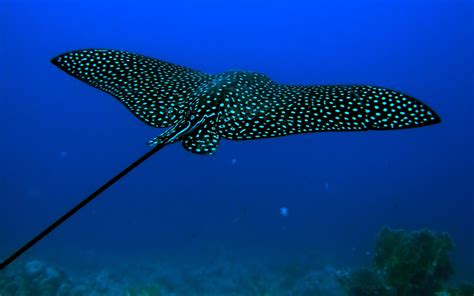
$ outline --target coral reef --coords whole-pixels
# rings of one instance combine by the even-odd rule
[[[84,278],[79,281],[73,281],[69,275],[63,270],[39,260],[31,260],[21,265],[17,265],[0,274],[0,295],[5,296],[27,295],[44,296],[74,296],[97,295],[124,295],[125,286],[119,282],[112,280],[107,271],[101,271],[94,275]]]
[[[0,292],[1,296],[33,295],[44,296],[48,295],[61,296],[142,296],[211,295],[234,296],[246,295],[251,296],[346,296],[337,278],[337,271],[331,268],[324,268],[312,269],[310,263],[298,267],[300,261],[287,268],[277,264],[280,268],[275,268],[275,264],[268,264],[262,261],[252,260],[243,263],[237,258],[224,254],[217,254],[212,260],[205,260],[207,264],[196,262],[152,261],[122,268],[113,267],[106,269],[102,266],[93,270],[89,269],[69,275],[57,267],[39,260],[32,260],[20,265],[16,265],[6,273],[0,273]],[[289,268],[293,270],[291,274],[287,274]]]
[[[393,230],[385,227],[380,233],[376,242],[374,262],[375,266],[386,274],[386,279],[389,285],[396,289],[398,295],[433,295],[437,292],[441,291],[445,283],[454,272],[454,270],[449,260],[449,253],[453,248],[453,244],[449,235],[445,233],[437,234],[428,230],[424,230],[409,232],[401,230]]]
[[[449,253],[453,248],[453,244],[449,235],[445,233],[435,233],[429,230],[410,231],[383,228],[377,238],[375,249],[374,264],[373,268],[366,268],[351,272],[339,272],[339,280],[350,296],[416,296],[420,295],[427,296],[472,296],[474,292],[474,287],[465,283],[456,288],[448,289],[447,282],[453,274],[454,270],[449,259]]]
[[[331,268],[326,268],[319,270],[311,271],[296,282],[291,289],[289,293],[283,293],[283,295],[306,296],[313,296],[317,295],[326,296],[337,296],[346,295],[341,285],[338,281],[337,271]]]
[[[385,296],[394,295],[392,287],[388,286],[385,279],[384,275],[380,272],[376,270],[367,268],[363,268],[352,272],[339,272],[339,279],[341,283],[345,288],[348,294],[354,296]]]
[[[36,295],[40,296],[53,295],[70,295],[66,293],[71,290],[70,281],[65,272],[52,266],[48,266],[42,262],[37,260],[32,260],[23,265],[21,269],[5,274],[0,277],[0,286],[2,295]]]
[[[239,256],[223,248],[193,251],[185,258],[182,253],[173,258],[167,253],[154,257],[145,256],[140,260],[131,259],[127,262],[123,257],[112,256],[110,263],[79,264],[83,267],[69,267],[70,272],[42,260],[32,260],[19,262],[0,273],[0,296],[28,295],[43,296],[49,295],[60,296],[173,296],[210,295],[233,296],[245,295],[252,296],[468,296],[474,295],[474,286],[465,284],[450,288],[447,283],[454,271],[448,256],[453,247],[452,239],[446,234],[439,234],[426,230],[409,232],[384,228],[377,237],[373,266],[353,271],[349,270],[336,270],[321,261],[320,256],[308,256],[302,253],[295,256],[261,256],[249,257],[247,253]]]
[[[448,289],[448,292],[449,296],[470,296],[474,295],[474,285],[467,283],[462,283],[457,287]]]

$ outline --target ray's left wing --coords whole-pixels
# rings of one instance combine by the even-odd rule
[[[227,115],[226,122],[221,125],[222,135],[226,138],[236,140],[253,139],[284,136],[293,134],[332,131],[349,131],[386,130],[412,128],[434,124],[440,122],[440,118],[429,107],[417,100],[402,93],[385,88],[365,85],[294,86],[276,84],[264,76],[260,79],[254,79],[252,83],[241,81],[241,87],[236,88],[230,99],[230,105],[236,106],[234,115]]]
[[[203,83],[210,79],[210,75],[184,67],[149,57],[117,50],[95,49],[86,49],[69,52],[58,56],[52,59],[53,63],[67,73],[88,84],[112,95],[128,108],[133,114],[146,123],[155,127],[167,127],[176,123],[181,119],[191,100],[193,91]]]

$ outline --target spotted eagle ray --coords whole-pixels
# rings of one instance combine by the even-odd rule
[[[52,63],[67,73],[88,84],[114,96],[142,121],[151,126],[168,129],[148,143],[155,147],[134,162],[57,220],[0,264],[1,270],[10,263],[121,178],[163,147],[172,143],[181,142],[185,149],[197,154],[212,155],[216,150],[221,138],[233,140],[247,140],[276,137],[304,133],[340,131],[392,130],[419,127],[440,123],[440,117],[426,105],[414,98],[399,92],[381,87],[366,85],[331,85],[299,86],[279,84],[259,73],[243,71],[232,71],[211,75],[163,61],[119,50],[88,49],[69,52],[53,58]]]

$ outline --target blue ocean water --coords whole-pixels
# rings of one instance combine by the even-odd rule
[[[302,269],[301,278],[318,271],[352,269],[372,264],[375,239],[383,226],[409,230],[427,229],[449,233],[456,247],[450,254],[455,270],[454,280],[474,281],[474,154],[474,99],[474,9],[472,1],[308,1],[191,1],[48,1],[4,0],[0,12],[1,161],[0,182],[0,258],[5,258],[124,167],[150,149],[145,143],[163,131],[144,124],[113,98],[65,74],[50,63],[50,59],[64,52],[86,48],[119,49],[141,54],[213,74],[229,70],[248,70],[264,73],[280,84],[367,84],[383,86],[412,95],[433,108],[442,118],[441,124],[415,129],[387,131],[306,134],[270,139],[246,141],[222,140],[215,156],[194,155],[176,144],[163,149],[8,267],[18,271],[33,261],[62,270],[73,282],[88,282],[82,289],[108,295],[153,281],[162,288],[148,295],[279,295],[265,286],[253,294],[249,278],[260,276],[258,282],[275,282],[282,263]],[[166,285],[151,276],[156,274],[168,276]]]

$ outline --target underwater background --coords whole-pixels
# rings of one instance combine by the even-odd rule
[[[442,118],[442,123],[417,129],[337,133],[317,133],[250,141],[222,140],[215,156],[203,156],[189,153],[178,144],[168,146],[131,173],[0,273],[0,295],[383,295],[412,295],[379,282],[385,292],[349,289],[341,279],[357,268],[373,268],[376,241],[383,226],[410,232],[427,229],[437,234],[448,232],[455,247],[448,253],[454,272],[444,286],[474,281],[474,100],[474,3],[468,0],[450,1],[308,1],[193,1],[39,1],[3,0],[0,11],[0,131],[2,138],[0,149],[0,255],[1,261],[128,164],[150,149],[145,143],[163,131],[143,124],[114,98],[67,75],[49,63],[51,58],[68,51],[86,48],[102,48],[126,50],[214,74],[229,70],[248,70],[264,73],[280,84],[366,84],[382,86],[404,92],[431,106]]]

